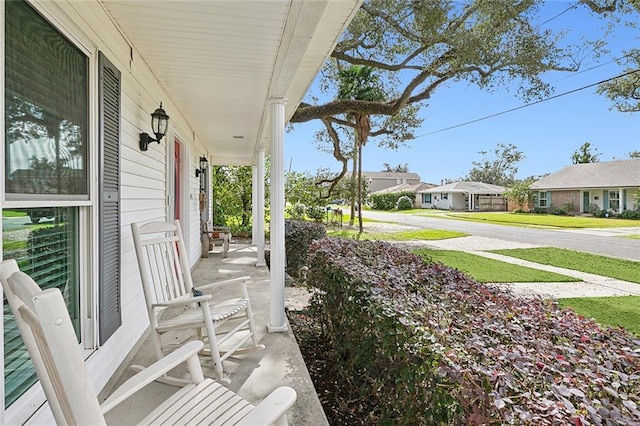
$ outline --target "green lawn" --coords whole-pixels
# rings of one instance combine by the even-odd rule
[[[636,239],[640,239],[640,234],[635,234],[631,235],[623,236],[626,238]]]
[[[6,210],[2,210],[2,217],[26,217],[27,215],[26,211],[20,211],[10,210],[4,209]]]
[[[417,249],[413,251],[422,256],[427,256],[446,265],[457,269],[465,273],[477,281],[484,283],[533,282],[574,282],[579,280],[568,276],[512,264],[460,251],[421,249]]]
[[[559,299],[560,306],[564,308],[570,307],[578,313],[587,317],[594,318],[598,323],[614,327],[621,327],[640,337],[640,296],[621,296],[617,297],[577,298]]]
[[[326,231],[328,236],[366,240],[402,241],[425,240],[437,240],[467,236],[468,234],[462,232],[441,230],[426,229],[407,231],[403,231],[391,233],[378,233],[365,231],[361,234],[356,230],[350,230],[337,228],[331,228]]]
[[[461,270],[479,282],[551,282],[578,281],[578,279],[535,269],[527,268],[459,251],[419,249],[414,252],[422,255],[426,255],[451,267]],[[640,262],[633,262],[561,249],[543,248],[534,249],[496,250],[495,252],[538,262],[568,267],[575,270],[591,269],[589,267],[581,268],[572,262],[580,262],[600,271],[584,271],[602,274],[602,271],[607,271],[606,276],[624,276],[626,281],[640,282]],[[587,317],[594,318],[599,324],[615,327],[621,327],[632,333],[640,336],[640,296],[621,296],[619,297],[572,298],[559,299],[560,306],[564,308],[570,307],[578,313]],[[522,252],[536,251],[538,256],[515,256],[513,251]],[[544,257],[540,251],[546,252]]]
[[[640,221],[620,219],[587,217],[577,216],[563,216],[539,214],[519,213],[459,213],[451,212],[443,216],[449,218],[493,223],[507,225],[559,228],[599,228],[622,227],[636,227],[640,226]]]
[[[600,275],[631,282],[640,283],[640,262],[614,258],[558,248],[548,247],[540,247],[542,248],[493,250],[493,252],[534,262],[559,267]]]

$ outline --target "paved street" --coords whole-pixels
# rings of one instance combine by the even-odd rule
[[[363,211],[364,216],[373,219],[394,222],[429,229],[451,230],[465,232],[471,235],[492,238],[504,241],[562,248],[633,260],[640,261],[640,239],[624,238],[620,235],[629,234],[640,234],[640,225],[636,228],[554,230],[483,223],[434,217],[374,211]]]
[[[490,252],[490,250],[550,246],[639,261],[640,257],[640,240],[636,239],[623,238],[624,235],[640,234],[640,228],[581,229],[577,230],[555,230],[488,224],[435,217],[382,212],[366,211],[365,216],[374,219],[422,228],[461,231],[472,235],[466,237],[438,240],[402,242],[406,246],[418,246],[439,249],[463,251],[498,260],[575,277],[583,280],[578,282],[536,283],[513,283],[491,284],[507,287],[515,294],[549,296],[553,298],[640,295],[640,288],[639,284],[613,279],[606,276],[606,271],[601,275],[590,274],[527,261]]]

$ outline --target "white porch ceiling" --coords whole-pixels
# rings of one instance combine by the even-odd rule
[[[130,0],[102,0],[105,8],[181,111],[192,130],[205,143],[213,164],[251,164],[257,147],[263,145],[269,150],[268,103],[270,98],[287,98],[286,119],[290,118],[343,30],[352,18],[361,0],[225,0],[160,0],[152,1]]]

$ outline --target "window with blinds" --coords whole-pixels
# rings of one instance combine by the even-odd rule
[[[77,207],[60,207],[49,209],[52,217],[40,217],[39,224],[33,224],[29,214],[39,209],[8,209],[3,211],[3,259],[16,259],[21,270],[29,275],[43,288],[60,288],[68,307],[78,338],[80,327],[80,313],[78,283],[78,220]],[[8,304],[5,297],[3,306],[5,401],[5,406],[9,406],[13,402],[38,380]]]
[[[5,142],[4,147],[6,203],[2,212],[2,253],[4,259],[15,258],[23,271],[30,275],[43,288],[59,288],[64,296],[78,337],[80,335],[80,268],[79,243],[81,239],[80,217],[87,208],[73,202],[89,200],[87,171],[89,94],[88,85],[89,59],[25,1],[7,1],[2,3],[5,8]],[[6,299],[4,303],[4,354],[5,408],[15,402],[37,379]],[[12,208],[15,201],[20,201],[19,208]]]

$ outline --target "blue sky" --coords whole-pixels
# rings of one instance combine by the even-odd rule
[[[374,138],[363,148],[363,171],[381,171],[385,162],[393,166],[408,163],[409,171],[419,173],[423,182],[439,184],[441,180],[463,178],[472,167],[472,163],[483,158],[479,151],[493,151],[499,143],[515,145],[526,157],[518,166],[518,178],[551,173],[571,164],[571,156],[583,143],[588,142],[601,154],[600,161],[628,158],[628,152],[640,149],[640,113],[624,114],[611,109],[612,104],[605,96],[596,94],[596,86],[511,112],[445,131],[441,130],[522,106],[524,102],[516,97],[515,90],[490,93],[461,82],[438,89],[420,113],[425,119],[421,127],[414,132],[416,139],[405,144],[395,151],[378,148]],[[321,126],[314,122],[295,124],[294,130],[285,133],[285,164],[293,170],[315,173],[317,169],[324,167],[337,172],[341,165],[329,154],[317,151],[313,140],[314,134]],[[554,85],[556,95],[577,89],[620,74],[622,69],[607,56],[598,60],[591,58],[584,63],[580,73],[549,73],[544,80]],[[587,13],[581,13],[578,19],[575,14],[566,13],[547,24],[570,31],[570,37],[597,36],[600,25],[589,18]],[[608,39],[616,50],[612,55],[638,46],[639,41],[631,30],[625,30]],[[543,20],[556,16],[573,3],[558,1],[548,3],[543,11]],[[318,93],[314,84],[310,93]]]

